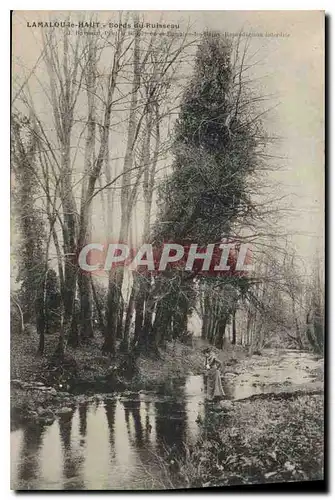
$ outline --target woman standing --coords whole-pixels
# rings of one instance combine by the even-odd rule
[[[213,352],[212,353],[208,347],[205,352],[206,356],[205,365],[207,372],[207,397],[211,400],[215,400],[222,399],[225,395],[222,385],[221,378],[221,374],[220,370],[222,365],[221,361],[217,358]]]

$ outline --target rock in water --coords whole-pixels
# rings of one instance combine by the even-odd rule
[[[54,421],[54,418],[51,418],[47,417],[43,419],[43,424],[48,425],[52,425]]]
[[[38,419],[39,416],[37,412],[35,411],[28,411],[27,416],[30,420],[34,420],[34,421]]]
[[[221,401],[219,405],[220,405],[220,409],[226,410],[230,410],[233,406],[233,403],[230,401]]]
[[[37,410],[38,415],[44,419],[53,419],[55,418],[54,413],[51,409],[46,408],[46,409],[39,407]]]
[[[44,411],[45,411],[43,407],[39,406],[41,407],[36,408],[38,409],[36,410],[38,415],[43,415]]]
[[[22,381],[18,379],[15,379],[11,381],[11,384],[15,387],[21,387],[22,385]]]
[[[61,408],[57,411],[57,415],[66,415],[72,413],[72,408],[68,407],[63,407]]]

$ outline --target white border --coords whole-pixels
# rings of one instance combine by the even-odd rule
[[[167,0],[163,1],[144,0],[140,2],[134,0],[112,1],[102,1],[82,0],[78,2],[60,0],[56,2],[34,1],[28,3],[22,0],[16,0],[12,6],[3,1],[0,9],[1,15],[0,20],[1,24],[0,35],[2,39],[0,44],[1,64],[1,88],[0,97],[2,101],[0,105],[1,115],[1,153],[2,157],[0,185],[1,245],[0,311],[2,340],[0,350],[2,358],[0,362],[1,376],[1,395],[0,429],[4,434],[1,441],[1,476],[0,489],[3,499],[13,495],[9,490],[9,416],[8,412],[9,390],[9,226],[9,98],[10,85],[9,68],[10,55],[9,10],[93,10],[126,10],[299,10],[324,10],[331,16],[333,9],[334,1],[328,0],[323,2],[310,0],[305,0],[301,2],[291,0],[273,1],[256,1],[252,2],[237,0],[230,2],[208,0],[204,2],[196,1]],[[329,299],[329,313],[328,344],[331,348],[329,355],[334,360],[335,342],[330,342],[332,335],[332,326],[334,324],[335,298],[330,292]],[[330,80],[334,85],[334,45],[332,40],[328,49],[331,53]],[[333,369],[331,370],[329,382],[329,406],[333,405],[334,399]],[[333,452],[335,444],[335,439],[331,432],[331,419],[329,419],[329,443]],[[331,487],[335,469],[334,462],[329,471]],[[335,142],[334,130],[331,130],[328,147]],[[330,249],[334,247],[335,230],[330,237]],[[329,192],[330,208],[331,214],[334,215],[334,205],[331,201],[332,197]],[[331,268],[331,284],[334,283],[334,268]],[[332,100],[329,118],[333,115],[334,105]],[[182,494],[175,493],[173,498],[182,498]],[[233,494],[236,499],[241,498],[242,494]],[[332,176],[329,172],[329,181],[332,186]],[[285,495],[286,499],[295,495]],[[331,171],[330,163],[327,168]],[[332,365],[329,361],[329,370]],[[331,215],[329,224],[331,228]],[[39,498],[45,497],[39,494]],[[331,160],[329,150],[329,161]]]

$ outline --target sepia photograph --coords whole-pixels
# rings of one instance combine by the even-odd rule
[[[230,490],[234,487],[324,484],[325,265],[325,12],[316,10],[139,11],[19,10],[11,12],[11,102],[10,173],[11,177],[10,404],[10,488],[16,491],[95,491]]]

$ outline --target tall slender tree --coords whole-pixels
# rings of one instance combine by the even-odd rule
[[[161,186],[159,199],[160,211],[153,238],[156,243],[167,241],[204,244],[221,242],[223,238],[235,237],[242,224],[248,225],[256,212],[249,183],[258,168],[262,166],[261,154],[266,144],[266,139],[260,119],[252,108],[250,95],[245,88],[241,77],[245,53],[244,49],[238,64],[236,52],[240,46],[234,47],[228,39],[217,33],[205,33],[196,55],[194,73],[184,93],[175,130],[174,157],[172,173]],[[218,316],[211,321],[211,340],[221,347],[228,317],[235,311],[232,305],[226,305],[222,310],[225,284],[225,278],[217,278],[218,283],[213,280],[216,289],[221,288],[222,297],[217,312]],[[243,281],[235,278],[229,283],[228,288],[238,288]],[[178,308],[171,301],[172,315],[177,314]]]

